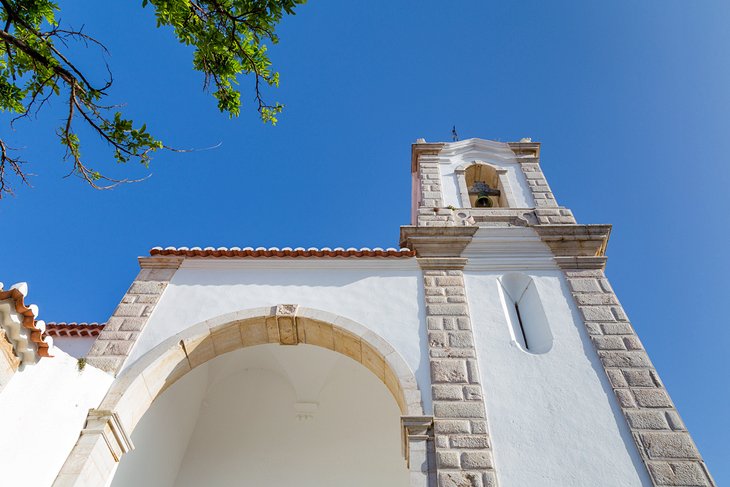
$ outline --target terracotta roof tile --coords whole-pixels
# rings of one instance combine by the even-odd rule
[[[14,300],[14,306],[16,311],[22,318],[23,327],[30,331],[30,341],[36,345],[37,353],[39,357],[51,357],[49,349],[52,344],[52,339],[47,338],[45,331],[46,327],[45,322],[35,319],[38,313],[38,308],[34,305],[25,305],[24,300],[27,293],[27,284],[21,283],[15,285],[8,290],[3,290],[2,284],[0,284],[0,301],[8,299]]]
[[[72,322],[68,323],[64,322],[48,322],[46,325],[46,331],[48,335],[55,337],[93,337],[98,336],[102,329],[105,327],[106,323],[95,323],[97,322],[87,323],[84,322],[80,323]]]
[[[415,256],[415,252],[406,248],[397,249],[393,248],[384,249],[380,248],[363,248],[359,249],[353,248],[311,248],[305,249],[300,247],[294,249],[287,247],[281,249],[274,247],[266,248],[262,247],[256,248],[248,247],[244,248],[234,247],[229,248],[223,247],[218,248],[208,247],[204,248],[196,247],[189,248],[185,247],[155,247],[150,250],[151,256],[212,257],[284,257],[288,258],[297,257],[393,257],[401,258]]]

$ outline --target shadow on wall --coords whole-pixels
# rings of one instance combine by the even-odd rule
[[[510,331],[512,338],[523,351],[534,354],[542,354],[548,352],[553,347],[553,337],[548,320],[535,284],[532,278],[522,273],[508,273],[499,278],[501,296],[506,315],[510,324]]]
[[[561,278],[562,295],[566,305],[571,310],[571,314],[583,347],[583,352],[599,380],[607,401],[610,406],[614,420],[626,449],[630,454],[631,461],[646,487],[652,487],[652,483],[648,476],[646,468],[642,461],[639,453],[615,394],[606,374],[605,370],[583,323],[583,319],[576,305],[570,297],[571,292],[565,279]]]

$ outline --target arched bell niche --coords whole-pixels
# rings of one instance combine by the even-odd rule
[[[511,190],[508,182],[506,169],[499,168],[479,160],[463,164],[454,170],[458,184],[462,208],[506,208],[515,206],[512,200]]]

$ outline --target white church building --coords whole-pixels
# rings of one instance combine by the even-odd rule
[[[139,260],[140,271],[106,324],[43,323],[24,283],[0,289],[0,468],[2,485],[73,487],[182,487],[275,486],[322,487],[590,487],[715,486],[712,477],[603,272],[611,225],[577,224],[570,210],[558,204],[539,166],[540,145],[527,139],[513,144],[477,139],[435,144],[420,139],[412,147],[412,208],[410,224],[401,227],[398,249],[156,248]]]

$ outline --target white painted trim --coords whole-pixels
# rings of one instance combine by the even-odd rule
[[[464,271],[508,271],[521,270],[559,270],[554,257],[549,247],[545,245],[533,229],[521,227],[491,227],[479,229],[461,255],[468,259]]]

